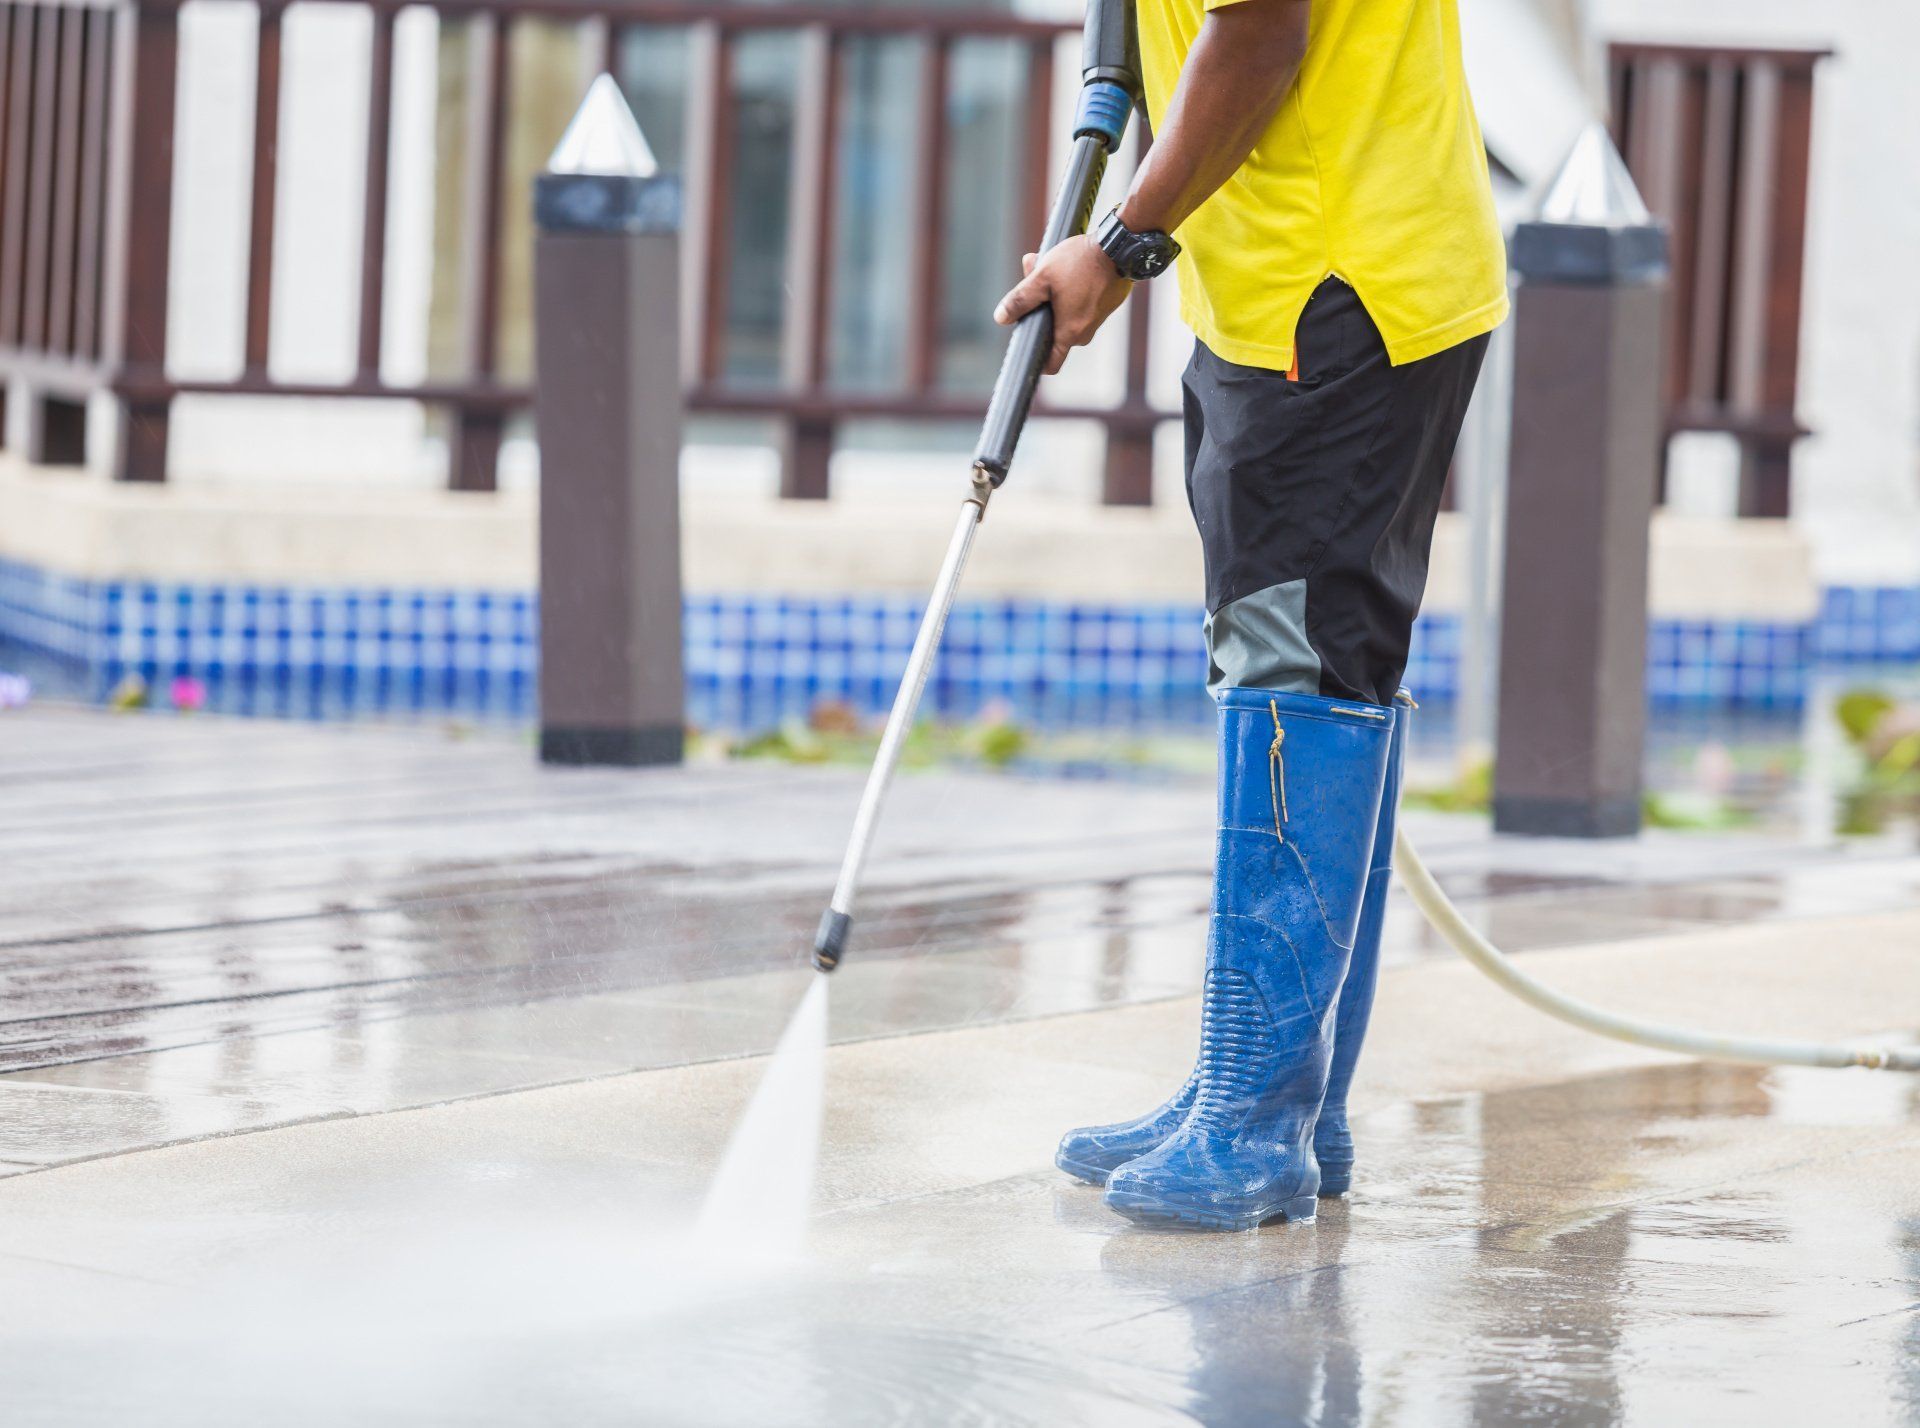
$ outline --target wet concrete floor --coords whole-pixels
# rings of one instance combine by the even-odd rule
[[[540,773],[519,747],[406,734],[43,714],[3,726],[0,834],[0,1251],[0,1423],[1388,1423],[1920,1423],[1920,1126],[1912,1077],[1699,1067],[1576,1036],[1513,1004],[1448,956],[1398,903],[1377,1024],[1359,1091],[1360,1183],[1314,1223],[1225,1238],[1139,1232],[1047,1164],[1061,1127],[1142,1110],[1179,1079],[1191,1054],[1209,791],[934,774],[903,780],[876,865],[876,912],[834,990],[826,1124],[809,1259],[792,1267],[690,1246],[687,1232],[725,1142],[808,975],[793,967],[838,854],[857,774],[735,766],[656,775]],[[1736,836],[1666,835],[1626,848],[1492,841],[1472,822],[1424,817],[1413,826],[1451,892],[1549,981],[1623,1009],[1748,1032],[1908,1036],[1920,1015],[1920,863],[1896,846],[1798,847]]]
[[[0,867],[0,1172],[326,1115],[356,1114],[770,1049],[792,1004],[780,975],[809,943],[857,795],[858,771],[734,764],[651,774],[540,770],[515,741],[211,719],[133,718],[53,708],[10,712],[0,730]],[[1050,1015],[1187,995],[1197,988],[1199,930],[1208,889],[1210,790],[1194,780],[1141,785],[948,774],[905,779],[889,807],[834,1025],[843,1041]],[[1741,924],[1920,906],[1920,857],[1895,844],[1797,846],[1750,836],[1656,834],[1629,848],[1491,839],[1475,821],[1415,815],[1409,821],[1447,889],[1503,947],[1522,952]],[[1397,896],[1389,911],[1388,961],[1452,955]]]
[[[696,1101],[738,1062],[375,1118],[269,1132],[16,1178],[0,1188],[0,1358],[14,1423],[1064,1424],[1907,1423],[1920,1421],[1920,1145],[1912,1081],[1675,1065],[1618,1070],[1558,1082],[1378,1103],[1363,1118],[1364,1184],[1312,1223],[1229,1237],[1144,1233],[1104,1212],[1097,1194],[1044,1168],[1044,1133],[1013,1073],[1076,1055],[1025,1024],[842,1048],[828,1118],[827,1170],[808,1264],[787,1270],[690,1255],[683,1239],[712,1141],[698,1133],[620,1134],[666,1097]],[[953,1072],[972,1069],[974,1104],[955,1104]],[[1127,1012],[1077,1018],[1076,1038]],[[869,1076],[893,1088],[863,1110]]]

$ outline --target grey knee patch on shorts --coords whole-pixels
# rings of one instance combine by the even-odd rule
[[[1319,695],[1322,663],[1308,640],[1305,620],[1306,580],[1299,579],[1268,587],[1231,602],[1206,617],[1205,635],[1209,658],[1209,690],[1216,693],[1228,687],[1256,688]]]

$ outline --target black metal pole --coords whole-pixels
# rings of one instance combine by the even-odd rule
[[[1120,145],[1131,113],[1141,101],[1135,12],[1131,0],[1091,0],[1087,10],[1083,43],[1083,82],[1070,159],[1038,249],[1041,253],[1086,230],[1110,156]],[[1005,480],[1052,343],[1053,321],[1050,308],[1042,305],[1016,323],[992,396],[974,457],[974,470],[994,489]]]
[[[834,971],[843,956],[852,925],[852,907],[882,805],[925,684],[975,536],[991,494],[1005,480],[1052,342],[1052,313],[1044,304],[1015,325],[974,455],[972,493],[965,500],[899,688],[855,818],[834,891],[816,932],[812,963],[822,972]],[[1082,90],[1074,128],[1074,149],[1043,234],[1041,252],[1086,229],[1109,155],[1118,148],[1140,93],[1130,0],[1093,0],[1088,9]]]

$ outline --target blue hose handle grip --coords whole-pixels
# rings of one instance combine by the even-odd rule
[[[1104,139],[1109,154],[1116,152],[1124,137],[1133,107],[1132,96],[1120,85],[1110,81],[1097,81],[1084,86],[1080,94],[1073,132],[1075,139],[1089,135],[1098,135]]]
[[[1074,148],[1039,249],[1042,253],[1087,229],[1109,157],[1123,137],[1132,108],[1132,99],[1121,85],[1098,80],[1083,87],[1076,119]],[[972,464],[996,489],[1004,482],[1054,339],[1051,306],[1041,305],[1016,322],[992,394]]]

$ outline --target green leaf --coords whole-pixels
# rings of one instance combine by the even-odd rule
[[[1882,691],[1869,689],[1855,689],[1841,695],[1835,705],[1836,717],[1846,735],[1853,744],[1860,745],[1871,739],[1885,717],[1896,707],[1894,699]]]

